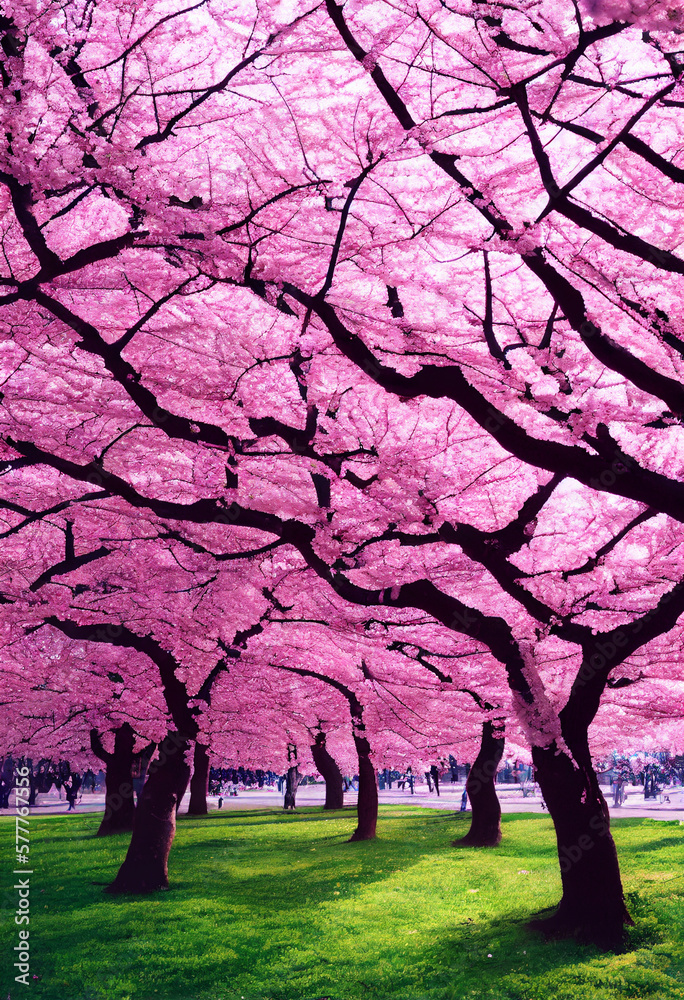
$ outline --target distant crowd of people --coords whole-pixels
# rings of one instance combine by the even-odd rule
[[[620,806],[625,800],[629,786],[643,789],[644,799],[658,799],[662,802],[669,802],[666,788],[684,784],[684,758],[671,758],[663,753],[661,761],[638,762],[639,758],[614,756],[610,768],[600,772],[603,783],[609,784],[614,806]],[[61,799],[63,793],[68,803],[68,811],[74,811],[84,792],[103,792],[105,788],[105,771],[88,769],[81,774],[73,772],[66,761],[39,760],[36,764],[31,763],[29,805],[36,805],[36,796],[55,787]],[[402,770],[385,768],[378,771],[377,778],[379,790],[390,790],[394,787],[414,795],[416,784],[425,782],[430,793],[440,794],[440,783],[460,784],[466,781],[470,770],[470,764],[459,764],[450,754],[448,759],[433,765],[421,774],[414,774],[411,765]],[[210,795],[219,796],[221,806],[225,797],[236,796],[240,790],[268,788],[284,793],[286,789],[287,775],[268,770],[239,767],[210,768],[208,791]],[[497,783],[520,785],[524,795],[534,793],[534,777],[532,767],[517,763],[502,765],[496,776]],[[17,762],[8,755],[0,759],[0,809],[9,809],[9,798],[14,785],[14,773]],[[343,776],[344,791],[358,791],[359,775]],[[313,776],[302,776],[298,774],[298,785],[316,782]],[[144,779],[143,775],[133,783],[139,796]],[[467,808],[467,792],[463,791],[461,809]]]

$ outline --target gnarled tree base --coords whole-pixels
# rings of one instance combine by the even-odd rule
[[[134,758],[135,734],[130,724],[125,722],[115,730],[114,752],[109,753],[104,748],[99,731],[95,728],[91,729],[90,736],[91,750],[106,764],[105,783],[105,805],[104,816],[95,836],[106,836],[123,832],[131,832],[133,828],[135,803],[133,796],[133,780],[132,773]]]
[[[357,803],[357,827],[348,842],[355,842],[375,839],[378,814],[378,789],[375,769],[370,758],[371,749],[368,740],[356,730],[353,736],[358,756],[359,768],[359,785]]]
[[[287,772],[284,799],[284,810],[289,811],[295,811],[296,805],[296,793],[302,778],[296,765],[289,768]]]
[[[343,777],[337,764],[328,751],[326,745],[326,734],[320,730],[316,735],[314,743],[311,747],[312,756],[317,769],[325,781],[325,797],[324,810],[335,810],[342,809],[344,805]]]
[[[125,872],[120,870],[114,882],[104,888],[104,892],[112,895],[129,894],[142,895],[169,888],[167,867],[160,862],[151,866],[142,862],[136,863],[127,863]]]
[[[462,838],[452,841],[451,846],[458,848],[474,848],[495,847],[501,842],[502,836],[500,826],[497,825],[496,829],[488,833],[484,833],[476,836],[471,831]]]
[[[616,849],[610,830],[609,812],[592,765],[586,740],[586,729],[574,734],[573,757],[553,744],[549,748],[533,747],[533,758],[540,787],[554,823],[557,841],[563,892],[557,911],[547,918],[533,921],[529,926],[549,937],[571,937],[581,942],[591,943],[604,950],[621,950],[625,937],[625,926],[633,923],[625,904]]]
[[[480,749],[477,757],[467,777],[466,790],[471,803],[472,813],[470,829],[464,837],[452,842],[453,847],[493,847],[498,845],[502,839],[501,822],[501,809],[495,786],[495,777],[504,752],[505,740],[492,721],[487,720],[483,725]]]
[[[620,951],[624,948],[626,936],[626,926],[633,926],[634,922],[625,908],[619,913],[574,913],[561,903],[555,912],[549,910],[549,916],[541,916],[532,920],[527,923],[528,929],[541,933],[546,939],[559,939],[570,938],[585,944],[592,944],[605,951]]]
[[[359,831],[358,828],[346,842],[349,843],[362,841],[366,841],[376,839],[376,835],[375,831]]]
[[[190,770],[185,758],[189,745],[188,741],[177,733],[170,733],[159,746],[159,756],[150,767],[147,779],[135,812],[133,833],[126,857],[113,883],[105,890],[111,894],[146,894],[168,887],[168,858],[176,827],[176,810],[179,799],[187,786]]]

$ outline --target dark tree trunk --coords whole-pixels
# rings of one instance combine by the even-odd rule
[[[633,923],[625,905],[616,848],[610,831],[609,812],[591,763],[585,732],[578,746],[570,746],[574,761],[564,752],[557,753],[556,743],[547,749],[533,748],[533,760],[541,790],[555,826],[562,879],[563,895],[557,911],[550,919],[534,922],[532,926],[551,936],[571,936],[611,949],[619,948],[623,940],[624,925]]]
[[[186,761],[186,755],[189,749],[189,740],[174,732],[168,734],[158,748],[159,756],[149,766],[147,779],[134,814],[133,833],[126,857],[112,885],[107,890],[113,893],[148,893],[168,886],[168,858],[176,827],[176,809],[180,789],[187,787],[190,769]]]
[[[370,758],[371,747],[365,736],[360,736],[355,733],[354,740],[358,756],[359,768],[359,784],[357,806],[357,827],[349,841],[370,840],[376,838],[376,831],[378,812],[378,790],[375,769]],[[361,729],[362,725],[357,724],[356,729]]]
[[[141,751],[135,755],[133,786],[136,804],[139,799],[146,780],[148,766],[156,748],[156,743],[152,742]]]
[[[301,780],[301,776],[296,765],[289,768],[287,772],[285,789],[284,806],[284,810],[295,810],[296,791]]]
[[[188,810],[188,815],[206,815],[208,811],[207,799],[210,765],[210,760],[207,746],[196,741],[194,751],[194,765],[192,777],[190,783],[190,800]]]
[[[189,767],[184,773],[185,774],[179,776],[179,783],[176,790],[177,794],[176,801],[176,809],[175,807],[176,816],[178,816],[182,801],[190,783],[191,772]]]
[[[106,764],[105,781],[105,812],[96,836],[104,836],[121,832],[132,831],[135,806],[133,792],[134,732],[129,723],[123,723],[116,731],[113,753],[107,753],[104,749],[97,730],[93,729],[90,735],[92,751]]]
[[[318,732],[315,737],[315,741],[311,748],[312,755],[315,765],[325,782],[326,791],[324,809],[329,810],[343,809],[343,777],[337,764],[328,751],[326,745],[326,733]]]
[[[499,845],[501,838],[501,809],[495,788],[495,777],[504,751],[505,739],[491,720],[487,720],[483,725],[480,749],[466,780],[466,791],[470,800],[472,809],[471,825],[467,834],[462,838],[454,842],[454,846],[473,847],[486,847]]]

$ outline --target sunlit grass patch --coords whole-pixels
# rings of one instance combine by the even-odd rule
[[[379,838],[375,842],[347,844],[355,819],[350,811],[327,814],[312,807],[287,816],[270,810],[239,811],[200,818],[181,817],[171,857],[171,890],[148,897],[107,897],[101,890],[114,876],[125,852],[128,837],[95,838],[99,815],[31,818],[31,955],[31,996],[56,1000],[310,1000],[324,996],[340,1000],[463,1000],[474,997],[496,1000],[607,1000],[684,998],[684,872],[679,824],[623,819],[614,825],[630,907],[635,919],[630,951],[608,956],[569,942],[546,943],[523,926],[534,912],[552,906],[559,898],[560,880],[550,819],[530,814],[504,816],[504,839],[497,849],[454,850],[449,842],[466,831],[467,817],[413,807],[382,806]],[[15,935],[12,909],[3,907],[3,955],[10,955]],[[0,822],[4,858],[10,857],[12,820]],[[1,996],[26,995],[5,971]]]

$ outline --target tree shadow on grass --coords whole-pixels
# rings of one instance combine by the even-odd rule
[[[276,809],[271,808],[227,811],[215,811],[199,817],[184,813],[177,817],[178,828],[195,823],[198,828],[205,825],[217,823],[228,826],[245,826],[266,825],[276,823],[283,824],[306,821],[332,819],[356,819],[356,806],[347,806],[340,810],[325,810],[321,807],[313,806],[291,811],[280,808]]]
[[[366,841],[353,843],[337,838],[320,837],[305,844],[272,842],[273,852],[272,864],[262,853],[259,863],[260,870],[254,871],[247,846],[229,846],[222,840],[203,841],[201,845],[182,844],[176,852],[176,865],[185,871],[211,869],[212,877],[201,891],[208,897],[223,897],[226,885],[230,885],[232,894],[239,897],[242,904],[260,914],[265,907],[284,912],[314,903],[334,902],[341,886],[345,893],[361,890],[385,880],[398,871],[405,873],[435,852],[431,844],[420,850],[413,841]],[[198,884],[174,878],[170,891],[185,890],[197,892]],[[230,853],[221,856],[221,849]]]
[[[181,898],[205,896],[209,899],[224,898],[228,884],[244,903],[258,911],[266,905],[286,909],[303,905],[291,888],[300,879],[307,880],[303,899],[314,896],[317,902],[335,899],[337,882],[344,881],[352,867],[358,876],[356,884],[363,887],[386,878],[388,872],[400,867],[405,871],[439,849],[431,840],[418,847],[415,834],[425,828],[420,816],[412,823],[402,822],[401,836],[393,836],[391,831],[376,840],[348,843],[350,829],[325,829],[336,822],[354,820],[347,813],[326,811],[304,816],[272,816],[256,810],[242,823],[224,819],[207,823],[205,818],[180,825],[169,859],[169,888],[149,896],[123,895],[112,900],[103,891],[114,879],[128,847],[130,834],[117,834],[104,838],[82,837],[64,843],[58,878],[60,897],[48,893],[49,902],[58,901],[63,913],[100,905],[102,901],[130,903],[157,899],[177,902]],[[273,827],[273,835],[254,840],[249,832],[265,825]],[[83,879],[83,861],[96,878]],[[79,864],[70,864],[71,851],[78,856]],[[191,872],[202,875],[202,882],[186,875]],[[253,871],[256,856],[258,867],[269,871]],[[292,879],[281,878],[291,871]],[[311,821],[321,824],[317,829]]]
[[[682,834],[678,830],[676,834],[673,832],[672,838],[667,838],[655,839],[651,841],[644,840],[640,845],[639,849],[640,853],[647,852],[653,852],[669,848],[676,848],[681,851],[682,841]],[[620,851],[620,845],[618,845],[618,854]]]

